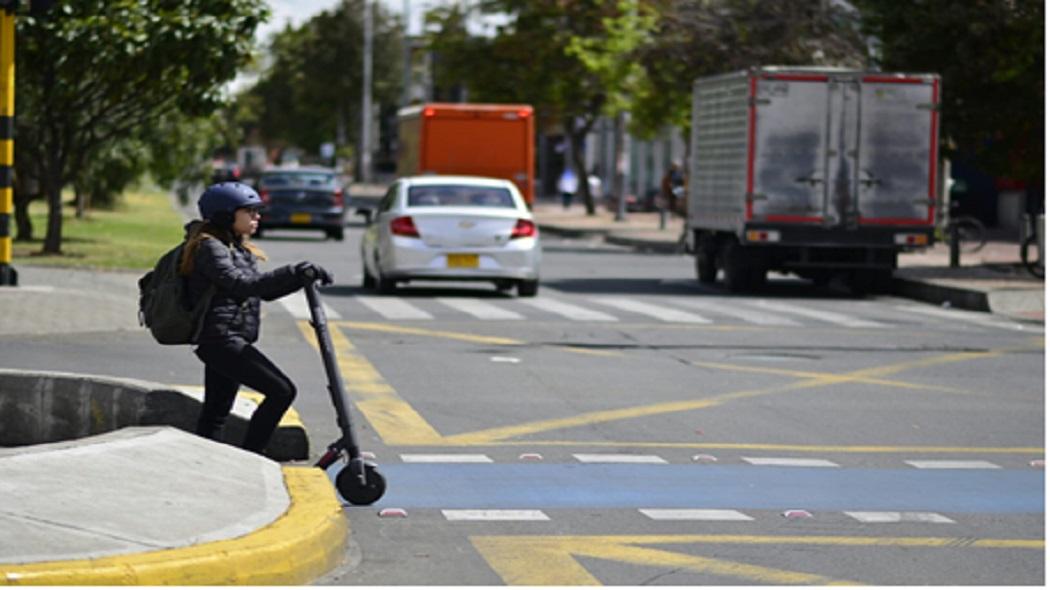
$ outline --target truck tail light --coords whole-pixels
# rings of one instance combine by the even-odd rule
[[[401,216],[390,221],[390,230],[393,235],[408,237],[420,237],[419,233],[411,217],[409,216]]]
[[[781,236],[779,230],[748,230],[746,233],[746,240],[749,242],[779,242]]]
[[[536,236],[536,226],[532,221],[524,219],[518,219],[510,235],[510,239],[524,238]]]
[[[336,188],[332,193],[332,205],[335,207],[341,207],[344,205],[343,198],[343,192],[342,188]]]
[[[894,235],[894,244],[909,246],[928,246],[928,238],[926,234],[918,233],[899,233]]]
[[[423,110],[423,116],[426,117],[432,117],[436,114],[436,110],[433,108],[428,107]]]

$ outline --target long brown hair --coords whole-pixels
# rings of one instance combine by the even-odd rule
[[[209,238],[218,240],[229,247],[235,243],[243,247],[258,259],[265,261],[269,258],[260,248],[243,236],[235,236],[229,229],[216,226],[206,221],[192,224],[187,233],[186,245],[183,249],[178,272],[184,276],[188,276],[193,272],[195,256],[202,241]]]

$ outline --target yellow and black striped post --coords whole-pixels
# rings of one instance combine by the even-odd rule
[[[14,60],[15,38],[15,26],[14,3],[9,3],[8,7],[0,11],[0,286],[17,286],[17,273],[11,264],[12,258],[12,238],[11,234],[13,209],[14,133],[15,64]]]

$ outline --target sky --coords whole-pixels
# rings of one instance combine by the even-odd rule
[[[265,39],[270,33],[282,29],[287,21],[297,26],[323,10],[332,8],[338,4],[340,0],[268,0],[272,13],[270,21],[260,27],[257,36],[260,40]],[[446,0],[408,0],[410,16],[413,17],[409,27],[410,34],[417,34],[421,25],[421,15],[426,8],[446,3]],[[403,12],[406,0],[378,0],[388,11],[399,14]]]

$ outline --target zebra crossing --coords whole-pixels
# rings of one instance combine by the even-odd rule
[[[357,295],[332,301],[339,311],[324,303],[328,319],[350,319],[362,321],[451,321],[468,320],[493,321],[557,321],[609,323],[653,322],[699,326],[739,325],[765,327],[814,326],[883,330],[919,324],[931,324],[961,326],[972,328],[995,328],[1043,333],[1043,326],[1023,324],[987,313],[948,309],[926,305],[845,301],[777,300],[762,298],[723,298],[667,295],[657,296],[580,295],[559,293],[531,298],[510,299],[469,297],[418,297]],[[279,300],[285,310],[297,319],[308,319],[309,312],[302,297],[293,294]]]

